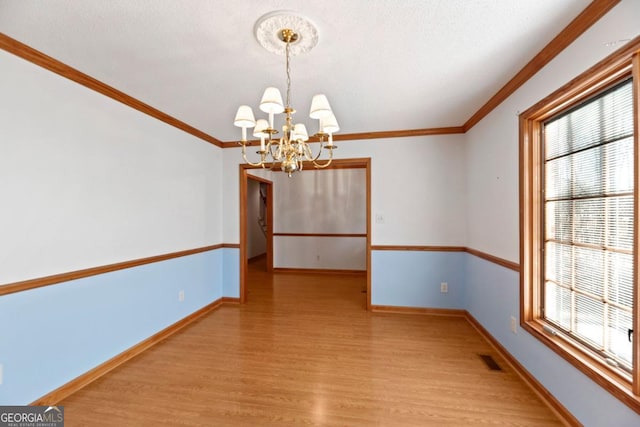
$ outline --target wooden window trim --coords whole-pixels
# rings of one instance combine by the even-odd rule
[[[640,240],[638,236],[638,217],[640,206],[638,198],[638,172],[640,168],[639,137],[638,132],[640,108],[640,37],[636,37],[620,49],[536,104],[520,115],[519,124],[520,159],[520,263],[521,267],[520,284],[520,321],[523,328],[633,410],[640,414],[640,307],[639,264]],[[541,159],[541,134],[543,122],[563,110],[569,109],[607,87],[632,75],[635,107],[634,118],[635,187],[634,192],[635,213],[634,248],[634,309],[636,313],[633,327],[636,332],[633,350],[633,371],[631,376],[608,365],[598,357],[591,356],[588,351],[559,334],[554,335],[544,330],[545,321],[540,320],[540,300],[536,282],[541,264],[540,252],[543,239],[537,238],[542,235],[542,202],[540,198],[541,179],[539,175]]]

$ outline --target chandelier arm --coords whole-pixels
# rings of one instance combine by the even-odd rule
[[[313,154],[311,148],[309,144],[305,143],[305,150],[304,154],[306,159],[310,161],[313,160]]]
[[[273,152],[273,147],[274,145],[277,146],[279,145],[278,142],[274,142],[274,141],[270,139],[267,145],[266,150],[271,157],[271,158],[275,160],[276,158],[276,157]]]
[[[324,143],[323,138],[321,138],[319,144],[320,144],[319,149],[319,151],[316,157],[312,159],[311,159],[315,166],[316,163],[314,163],[318,160],[322,153],[323,149],[323,145]],[[330,154],[332,154],[332,149],[330,149]]]
[[[316,163],[317,157],[312,162],[315,168],[322,169],[327,167],[331,164],[333,155],[333,148],[328,148],[329,152],[329,157],[326,163],[322,164]],[[319,151],[322,152],[322,150]]]
[[[242,147],[242,154],[243,158],[247,164],[248,164],[255,167],[262,166],[260,167],[265,168],[264,157],[265,157],[263,152],[261,155],[261,161],[257,163],[252,163],[252,162],[248,160],[246,153],[246,145],[245,143],[241,143]]]

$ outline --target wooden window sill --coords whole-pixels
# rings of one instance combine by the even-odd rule
[[[609,365],[597,355],[590,356],[588,349],[579,347],[558,333],[557,335],[548,332],[542,327],[546,324],[539,320],[531,320],[521,324],[522,328],[530,333],[584,374],[635,411],[640,414],[640,396],[633,394],[630,374]]]

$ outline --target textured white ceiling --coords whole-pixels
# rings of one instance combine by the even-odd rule
[[[254,23],[263,15],[274,10],[293,10],[314,22],[319,32],[319,43],[311,52],[292,58],[292,105],[306,118],[312,95],[323,91],[328,97],[344,133],[440,127],[461,125],[591,2],[587,0],[313,0],[187,0],[0,0],[0,31],[116,88],[221,140],[227,141],[237,139],[240,131],[231,124],[239,104],[252,104],[255,113],[264,88],[273,85],[285,90],[284,57],[269,53],[260,46],[253,34]],[[316,124],[306,119],[310,131],[315,131]]]

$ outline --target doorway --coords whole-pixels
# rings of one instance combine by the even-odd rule
[[[264,178],[249,174],[247,182],[246,226],[247,232],[247,257],[249,261],[255,260],[258,258],[266,258],[265,269],[268,272],[272,272],[273,268],[273,186],[272,182]]]
[[[266,185],[268,189],[266,202],[270,228],[266,234],[271,237],[267,245],[268,250],[267,257],[267,268],[273,271],[273,182],[268,179],[251,174],[251,170],[256,168],[243,163],[240,167],[240,301],[243,303],[247,301],[247,283],[249,252],[249,240],[248,219],[248,204],[249,180],[261,182]],[[358,159],[346,159],[334,160],[327,169],[365,169],[366,201],[366,247],[365,251],[366,265],[366,309],[370,311],[371,303],[371,165],[370,158],[362,158]],[[304,169],[309,170],[314,170],[313,166],[305,164]]]

